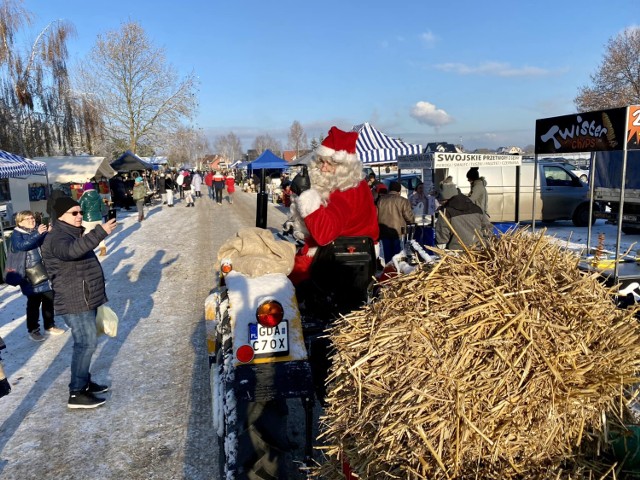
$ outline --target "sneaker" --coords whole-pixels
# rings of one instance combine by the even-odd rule
[[[109,390],[109,386],[101,385],[92,381],[90,381],[86,391],[92,394],[98,394],[107,392]]]
[[[64,333],[66,331],[55,326],[52,327],[48,329],[45,329],[45,331],[51,335],[60,335]]]
[[[73,409],[88,409],[95,408],[99,406],[104,404],[106,400],[103,398],[97,397],[93,394],[87,391],[74,391],[70,393],[68,403],[68,408]]]
[[[37,329],[29,333],[29,338],[35,342],[41,342],[45,341],[46,337],[42,335],[39,329]]]

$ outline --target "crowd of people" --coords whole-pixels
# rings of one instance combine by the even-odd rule
[[[227,202],[232,205],[237,175],[229,171],[212,170],[205,172],[183,170],[119,175],[110,180],[112,203],[106,201],[92,182],[85,183],[78,202],[59,190],[53,190],[48,203],[49,225],[39,222],[34,211],[18,212],[17,225],[11,237],[12,250],[24,256],[25,273],[19,287],[27,298],[27,333],[36,342],[45,341],[39,319],[42,314],[44,332],[57,336],[65,331],[55,324],[56,318],[71,329],[74,340],[68,408],[92,408],[104,404],[104,399],[96,396],[109,388],[92,381],[89,371],[92,356],[96,346],[96,310],[107,301],[102,268],[94,250],[99,248],[100,256],[106,255],[105,238],[115,229],[116,221],[110,214],[114,206],[126,209],[136,206],[138,223],[145,219],[145,205],[158,195],[163,205],[174,207],[176,197],[184,200],[185,207],[193,207],[202,197],[202,187],[206,185],[208,199],[222,205],[225,190]],[[408,200],[401,195],[401,184],[394,180],[387,185],[377,180],[374,173],[366,179],[355,149],[357,134],[332,127],[308,166],[292,180],[285,178],[282,184],[284,205],[290,207],[290,221],[305,244],[297,253],[290,277],[297,288],[309,281],[315,258],[321,256],[340,237],[361,237],[371,239],[387,264],[402,247],[401,240],[408,226],[415,223],[417,214],[435,213],[435,232],[437,247],[456,250],[475,244],[491,227],[486,211],[487,203],[486,181],[480,176],[477,168],[470,169],[467,176],[471,189],[469,195],[463,195],[449,177],[441,183],[437,192],[424,193],[424,185],[418,185]],[[36,281],[29,274],[30,270],[45,272]]]
[[[110,181],[110,196],[100,194],[104,186],[97,182],[85,182],[79,197],[71,196],[71,188],[65,190],[62,185],[55,184],[47,203],[48,222],[43,221],[41,213],[24,210],[16,214],[16,225],[10,237],[10,253],[24,269],[19,272],[17,284],[27,299],[26,310],[26,327],[29,338],[35,342],[44,342],[48,335],[60,335],[66,331],[60,325],[65,325],[70,329],[74,342],[71,364],[71,379],[69,390],[68,408],[94,408],[105,403],[105,399],[98,396],[109,388],[92,380],[90,372],[91,360],[97,344],[96,319],[98,308],[107,302],[102,266],[94,250],[99,249],[99,257],[107,254],[105,239],[116,227],[115,208],[130,210],[135,205],[138,223],[145,220],[145,206],[159,196],[163,206],[174,207],[176,198],[180,198],[187,207],[193,207],[197,199],[202,198],[202,185],[208,186],[209,199],[222,203],[225,190],[228,203],[232,204],[235,187],[235,176],[233,172],[208,171],[204,176],[198,171],[182,170],[178,171],[129,173],[119,174]],[[1,371],[0,386],[5,395],[10,391],[10,385]]]

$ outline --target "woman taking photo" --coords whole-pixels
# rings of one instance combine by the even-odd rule
[[[35,285],[26,276],[20,284],[21,291],[27,297],[26,314],[27,329],[31,340],[38,342],[44,341],[46,337],[42,334],[39,326],[40,308],[42,308],[42,314],[45,332],[56,336],[65,332],[61,329],[56,327],[54,321],[53,294],[50,282],[47,278],[41,279],[34,279]],[[16,225],[11,236],[11,244],[14,251],[26,252],[25,270],[37,270],[38,265],[43,266],[40,248],[48,231],[52,228],[41,224],[37,226],[33,212],[29,211],[20,211],[16,217]]]

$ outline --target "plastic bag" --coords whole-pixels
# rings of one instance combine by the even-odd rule
[[[96,323],[97,336],[104,334],[111,337],[115,337],[117,334],[118,322],[118,318],[115,312],[107,305],[102,305],[97,308]]]

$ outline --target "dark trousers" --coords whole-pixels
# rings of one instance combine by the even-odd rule
[[[393,256],[401,251],[401,243],[399,238],[381,238],[380,241],[382,244],[385,263],[391,262]]]
[[[37,293],[27,296],[26,316],[28,333],[39,329],[40,306],[42,306],[42,314],[44,326],[45,329],[50,329],[55,325],[54,320],[53,293],[52,291],[41,293]]]
[[[220,189],[216,188],[215,191],[216,198],[216,202],[221,203],[222,203],[223,193],[223,189]]]

